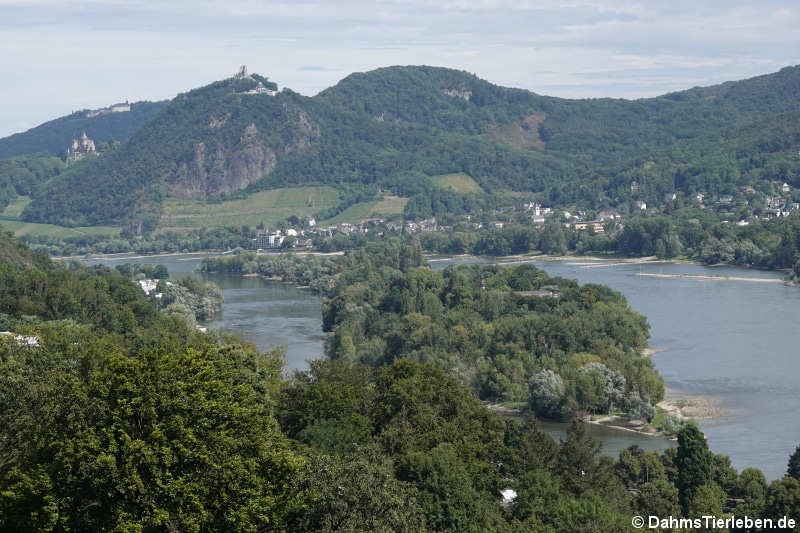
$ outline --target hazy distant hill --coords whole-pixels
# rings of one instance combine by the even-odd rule
[[[322,184],[379,187],[411,198],[411,207],[431,201],[432,176],[462,172],[472,177],[486,194],[507,190],[534,192],[553,205],[606,206],[630,199],[630,182],[640,183],[639,197],[652,203],[671,190],[722,192],[761,180],[781,180],[800,185],[796,116],[800,106],[800,67],[790,67],[770,75],[641,100],[602,99],[568,100],[497,86],[464,72],[439,67],[387,67],[366,73],[353,74],[311,99],[287,90],[277,94],[253,94],[262,77],[223,80],[178,96],[117,151],[67,170],[42,187],[24,213],[27,220],[77,225],[132,222],[159,213],[164,197],[204,199],[290,185]]]
[[[123,142],[127,140],[136,129],[160,111],[165,106],[165,102],[139,102],[130,104],[130,112],[108,112],[84,110],[47,122],[29,130],[0,139],[0,159],[26,154],[45,152],[56,155],[65,152],[72,140],[83,132],[96,141],[108,141],[112,139]]]

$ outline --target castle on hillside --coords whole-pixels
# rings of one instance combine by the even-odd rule
[[[67,162],[73,162],[78,160],[89,154],[97,154],[94,141],[88,137],[84,131],[82,135],[79,139],[77,138],[73,139],[72,145],[68,149],[66,159]]]
[[[275,85],[275,89],[265,86],[263,82],[259,79],[253,78],[248,72],[246,65],[242,65],[237,73],[233,77],[234,80],[248,79],[257,81],[256,87],[247,91],[241,92],[237,94],[266,94],[274,97],[277,93],[277,85]]]

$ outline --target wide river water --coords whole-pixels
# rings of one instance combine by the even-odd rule
[[[646,316],[651,326],[650,346],[658,352],[652,357],[668,388],[679,393],[711,397],[724,412],[723,416],[699,422],[714,452],[729,455],[738,470],[750,466],[761,468],[769,480],[783,476],[788,458],[800,441],[800,360],[797,356],[800,343],[800,289],[777,283],[734,280],[724,281],[682,277],[652,277],[639,274],[721,276],[744,278],[779,279],[779,273],[672,263],[638,264],[574,259],[530,261],[554,276],[607,285],[625,294],[632,308]],[[275,281],[229,275],[209,275],[222,289],[225,300],[222,317],[206,325],[230,329],[253,341],[261,349],[279,345],[287,345],[287,370],[307,369],[307,361],[322,357],[324,336],[321,330],[320,298],[305,290]],[[604,452],[615,456],[619,450],[633,443],[647,449],[662,449],[675,444],[666,440],[590,425],[590,432],[604,443]],[[201,255],[92,260],[112,266],[121,262],[147,262],[165,264],[174,278],[186,275],[198,267]],[[431,267],[438,269],[454,262],[490,262],[482,258],[432,258]],[[556,436],[563,435],[564,424],[546,424],[546,430]]]

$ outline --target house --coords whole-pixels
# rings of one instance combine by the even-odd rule
[[[576,222],[570,225],[572,228],[579,231],[588,230],[593,230],[595,233],[600,234],[604,233],[604,227],[601,221],[588,221],[586,222]]]
[[[543,214],[541,205],[535,202],[527,202],[523,205],[526,211],[532,211],[534,216],[539,216]]]
[[[315,227],[317,223],[314,217],[312,216],[308,216],[304,217],[303,222],[304,227],[311,228]]]
[[[599,221],[603,221],[614,220],[620,218],[619,212],[607,210],[604,210],[599,213],[597,217]]]
[[[545,222],[545,217],[540,215],[535,215],[531,216],[533,224],[538,225],[543,225]]]
[[[255,248],[259,249],[278,248],[282,245],[285,238],[278,229],[273,233],[259,232],[254,240]]]
[[[782,185],[781,189],[783,193],[787,193],[791,191],[791,187],[786,183],[784,182]]]
[[[676,200],[677,196],[675,192],[670,192],[665,194],[664,199],[665,202],[670,202]]]
[[[741,227],[750,225],[749,224],[749,222],[745,220],[741,220],[737,222],[736,225]]]
[[[256,94],[265,94],[271,96],[275,96],[277,93],[277,91],[266,87],[261,81],[258,81],[256,87],[250,90],[242,92],[241,94],[253,95]]]
[[[639,200],[638,199],[635,203],[636,208],[640,209],[641,210],[646,210],[647,208],[646,202]]]
[[[723,195],[719,197],[719,202],[723,204],[730,204],[733,200],[733,196],[731,195]]]
[[[786,200],[782,198],[778,197],[769,197],[768,195],[765,199],[766,208],[771,209],[782,209],[786,204]]]
[[[699,203],[702,203],[705,197],[705,194],[699,192],[692,195],[692,199]]]
[[[422,220],[419,224],[422,231],[435,231],[438,227],[436,218],[433,217],[428,219]]]
[[[632,181],[630,185],[630,189],[631,193],[634,193],[639,191],[640,187],[639,183],[636,181]]]
[[[39,339],[37,336],[29,335],[20,335],[13,332],[8,331],[0,332],[0,336],[7,337],[13,337],[14,342],[19,346],[22,346],[30,348],[39,347],[40,345]]]

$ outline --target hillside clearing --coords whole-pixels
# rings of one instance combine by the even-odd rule
[[[477,182],[471,177],[464,173],[454,173],[435,176],[431,178],[434,186],[444,189],[450,189],[459,193],[480,193],[484,191]]]

